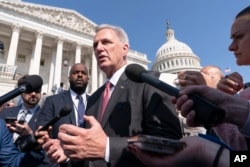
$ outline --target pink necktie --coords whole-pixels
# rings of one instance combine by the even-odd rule
[[[109,81],[108,81],[105,86],[105,91],[104,89],[102,103],[101,110],[99,118],[99,121],[101,121],[103,117],[107,104],[109,100],[110,94],[110,89],[112,85]]]

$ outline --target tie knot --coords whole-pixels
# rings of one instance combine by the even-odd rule
[[[28,110],[24,110],[23,109],[22,114],[25,116],[31,112]]]
[[[77,95],[77,99],[79,99],[79,101],[83,102],[83,99],[81,95]]]
[[[26,116],[30,113],[32,113],[28,110],[24,110],[20,113],[22,114],[20,120],[24,120],[25,121],[26,120]]]
[[[108,81],[105,86],[105,88],[111,89],[110,88],[112,87],[112,83],[109,81]]]

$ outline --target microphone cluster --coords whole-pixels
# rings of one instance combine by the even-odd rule
[[[32,135],[23,136],[17,139],[15,143],[20,151],[25,152],[30,151],[36,149],[36,148],[39,144],[37,142],[37,138],[33,135],[35,134],[30,134]],[[51,126],[54,125],[58,120],[67,115],[72,111],[72,107],[70,105],[66,105],[60,110],[59,115],[58,115],[51,120],[45,125],[40,129],[38,130],[40,131],[44,131],[48,129],[50,125]]]
[[[224,117],[225,113],[225,111],[217,106],[206,99],[205,99],[197,94],[193,93],[194,94],[189,94],[189,98],[190,98],[194,101],[194,105],[193,108],[196,113],[196,120],[198,121],[206,127],[208,127],[214,124],[221,122]],[[172,96],[179,97],[179,90],[176,88],[158,79],[147,73],[147,71],[141,66],[137,64],[131,64],[126,67],[125,72],[128,78],[135,82],[141,83],[144,82],[168,94]]]

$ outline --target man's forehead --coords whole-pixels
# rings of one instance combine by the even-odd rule
[[[111,29],[103,29],[99,31],[95,34],[94,40],[95,39],[103,39],[107,38],[107,39],[115,37],[113,36],[116,35],[115,31]]]
[[[72,68],[71,72],[73,73],[78,72],[87,72],[87,71],[86,67],[82,66],[77,66],[79,67]]]

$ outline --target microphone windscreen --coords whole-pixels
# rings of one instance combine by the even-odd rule
[[[125,73],[129,79],[133,80],[131,81],[142,83],[143,81],[141,79],[141,75],[142,73],[146,73],[147,71],[141,66],[137,64],[130,64],[126,67],[125,72]]]
[[[60,110],[59,115],[60,117],[68,115],[72,110],[72,109],[71,105],[67,104]]]
[[[43,82],[42,78],[38,75],[30,75],[22,81],[22,85],[23,83],[26,87],[26,92],[31,92],[36,91],[40,89],[41,89],[41,88],[43,84]]]

